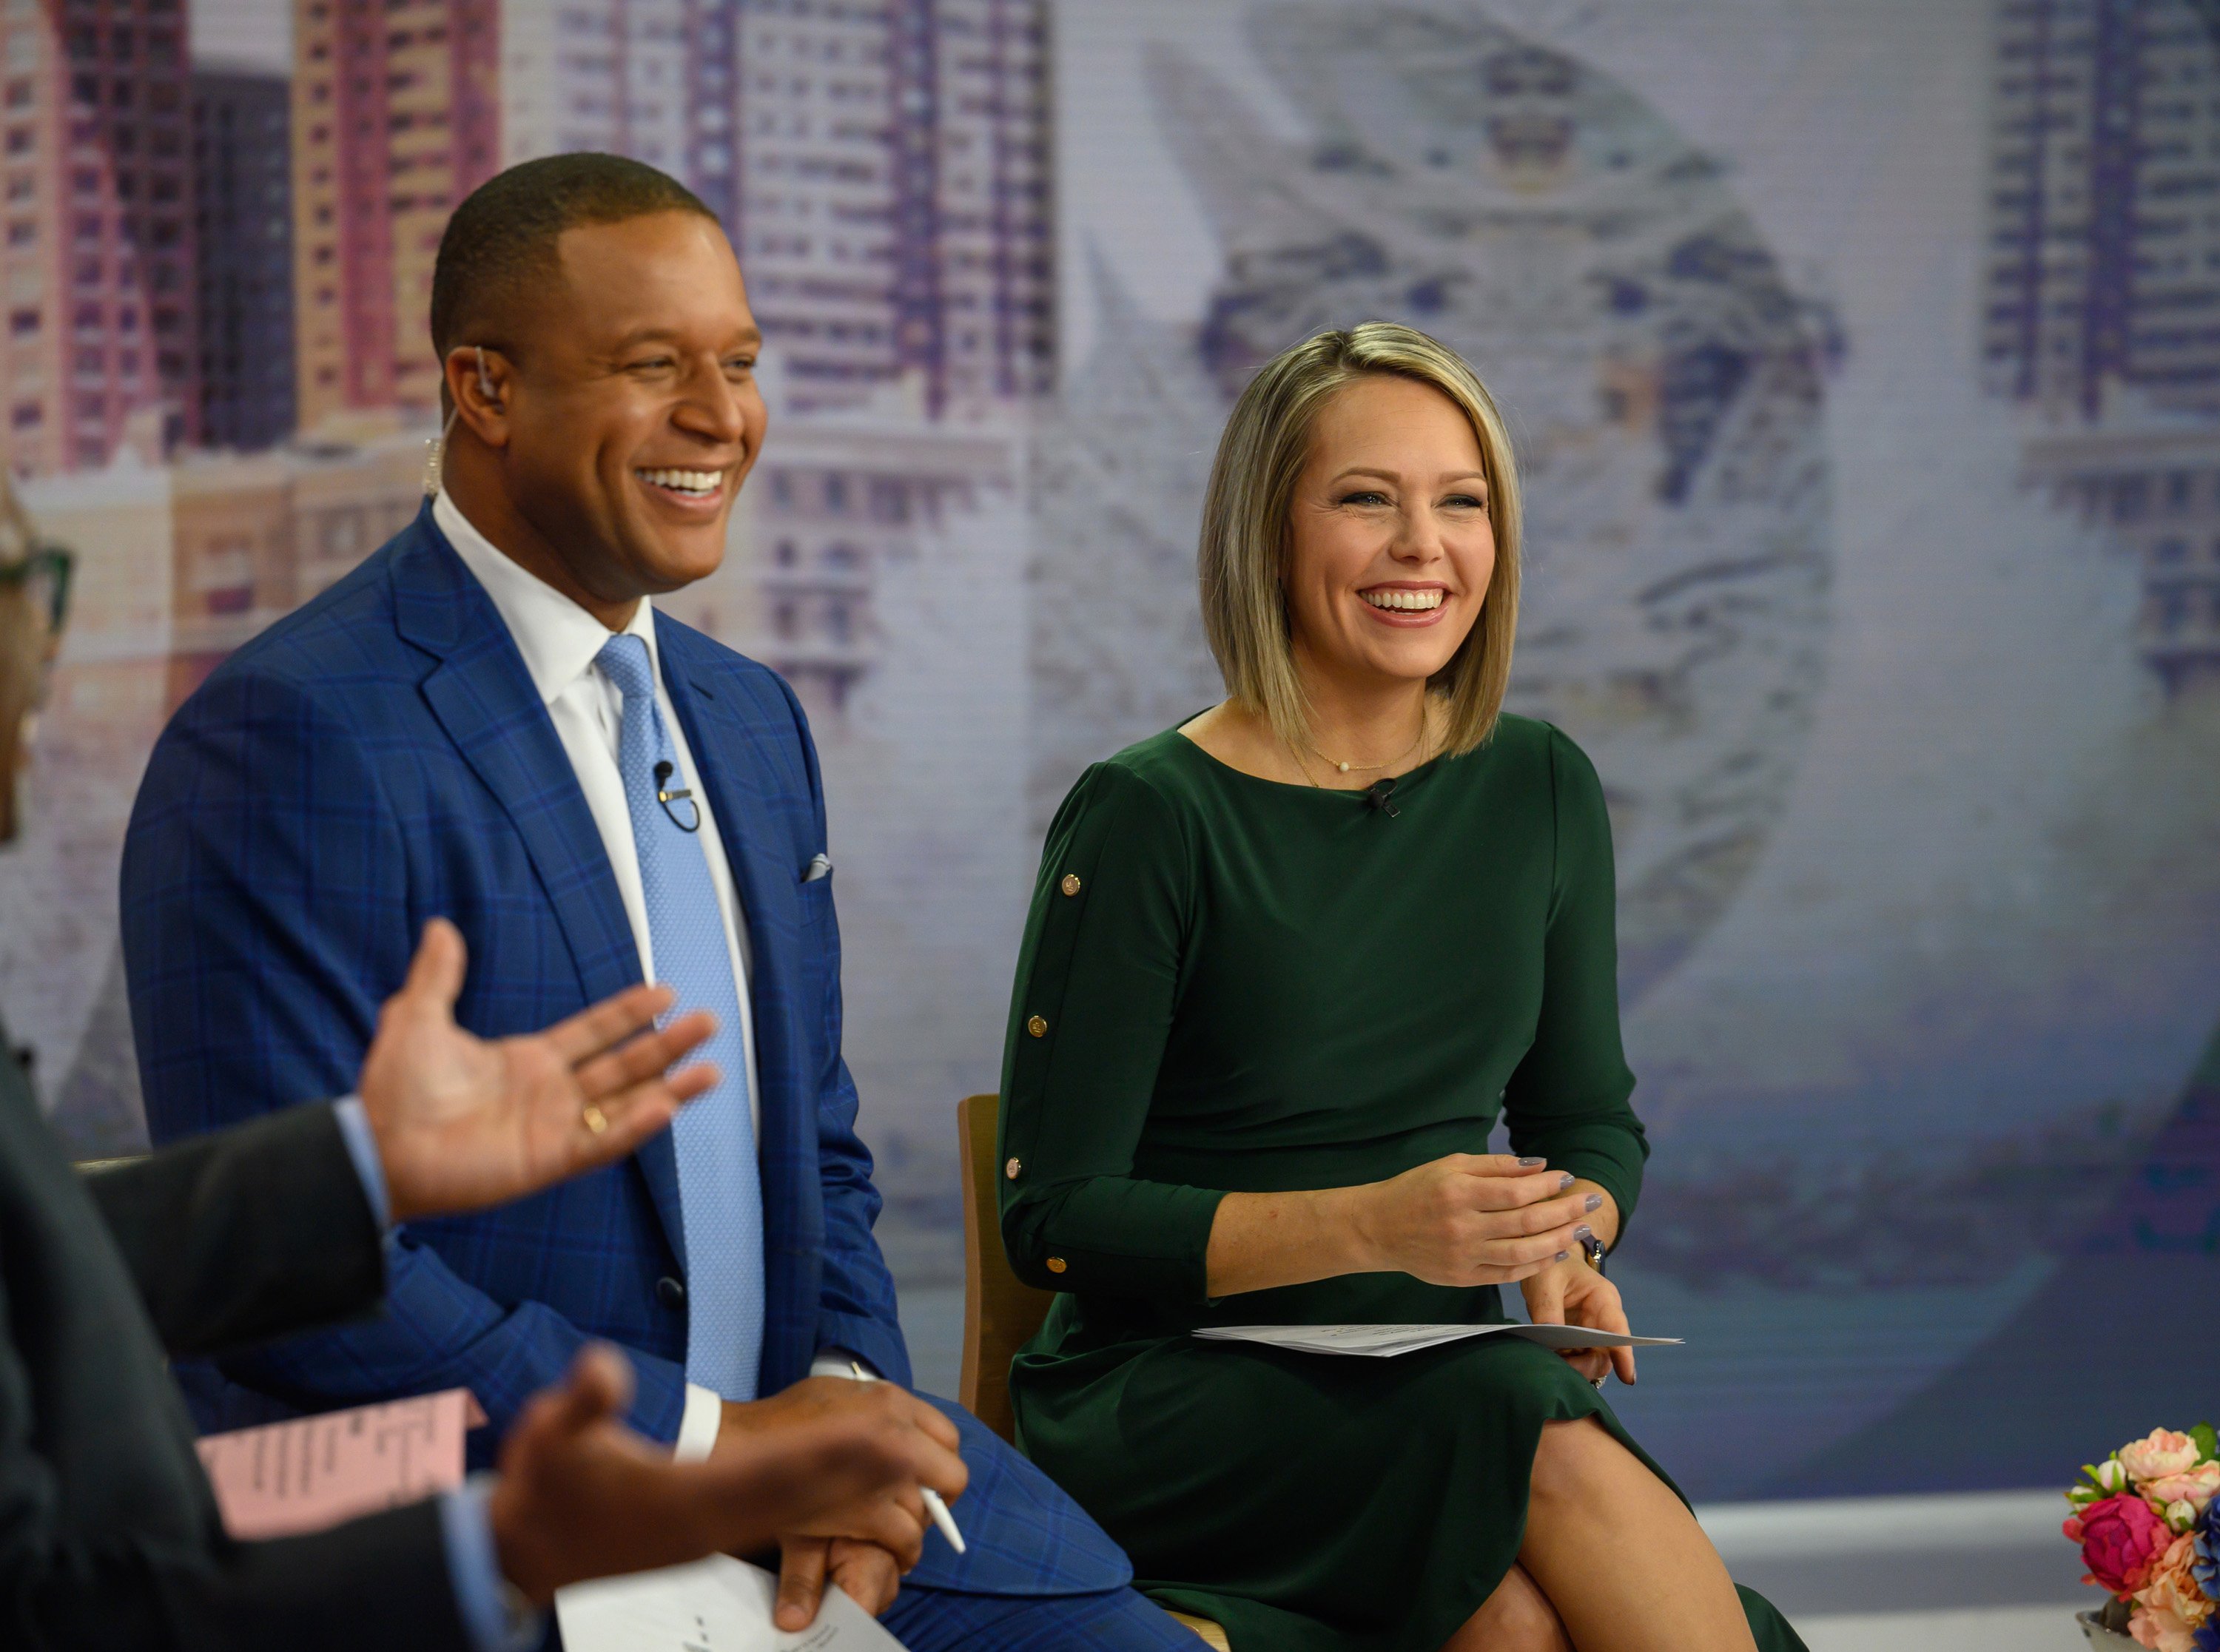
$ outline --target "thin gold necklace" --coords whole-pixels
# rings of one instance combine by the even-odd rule
[[[1423,701],[1418,731],[1412,743],[1398,757],[1381,763],[1370,764],[1354,764],[1330,757],[1313,744],[1310,747],[1311,751],[1341,773],[1373,772],[1395,766],[1418,750],[1424,741],[1428,729],[1430,707]],[[1314,789],[1323,789],[1298,754],[1298,767]]]

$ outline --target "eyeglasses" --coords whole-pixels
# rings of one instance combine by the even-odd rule
[[[66,620],[76,557],[70,549],[49,543],[34,542],[22,557],[0,563],[0,589],[20,589],[28,590],[46,608],[49,638],[59,639]]]

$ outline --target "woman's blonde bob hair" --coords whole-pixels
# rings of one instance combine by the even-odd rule
[[[1311,747],[1308,708],[1294,662],[1284,584],[1291,551],[1290,502],[1321,408],[1343,386],[1366,376],[1394,376],[1427,384],[1455,403],[1469,421],[1481,452],[1495,558],[1481,610],[1465,641],[1429,685],[1450,720],[1441,751],[1460,755],[1480,746],[1493,732],[1505,697],[1513,647],[1519,585],[1519,497],[1511,444],[1495,402],[1469,366],[1453,351],[1422,332],[1393,322],[1373,321],[1318,334],[1281,353],[1259,371],[1234,404],[1217,451],[1203,509],[1198,558],[1202,613],[1207,641],[1232,700],[1268,719],[1275,733],[1298,753]]]

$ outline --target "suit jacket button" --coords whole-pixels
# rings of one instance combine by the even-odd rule
[[[685,1302],[686,1292],[683,1283],[677,1277],[666,1275],[656,1281],[655,1290],[658,1298],[666,1307],[677,1308]]]
[[[1068,1264],[1064,1258],[1057,1256],[1051,1256],[1046,1259],[1046,1267],[1051,1273],[1060,1275],[1067,1271]]]
[[[1029,1018],[1026,1023],[1026,1030],[1030,1035],[1037,1038],[1044,1038],[1048,1029],[1048,1023],[1042,1016],[1036,1014]]]
[[[1076,874],[1067,873],[1061,880],[1060,886],[1063,894],[1067,896],[1075,896],[1082,887],[1082,881]]]
[[[1013,1156],[1007,1163],[1005,1169],[1005,1175],[1007,1179],[1013,1181],[1019,1178],[1021,1173],[1022,1166],[1020,1159]]]

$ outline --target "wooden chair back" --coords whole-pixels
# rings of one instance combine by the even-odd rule
[[[958,1400],[1003,1440],[1013,1442],[1013,1416],[1008,1393],[1007,1374],[1014,1354],[1038,1331],[1055,1294],[1026,1286],[1013,1274],[1000,1237],[998,1188],[1001,1173],[998,1159],[999,1096],[989,1094],[967,1097],[957,1105],[965,1255],[964,1329]],[[1175,1611],[1169,1615],[1194,1631],[1207,1648],[1229,1652],[1224,1630],[1209,1620]]]
[[[998,1189],[1001,1173],[997,1161],[999,1096],[990,1094],[967,1097],[957,1105],[959,1142],[963,1164],[963,1215],[966,1266],[963,1339],[958,1400],[1006,1442],[1013,1438],[1013,1419],[1007,1386],[1010,1364],[1015,1354],[1039,1328],[1055,1296],[1020,1282],[1010,1265],[1000,1236]]]

